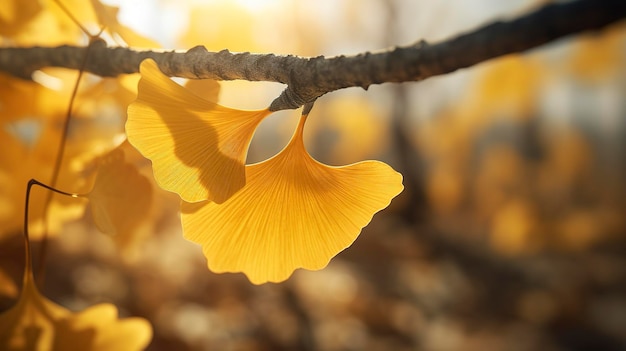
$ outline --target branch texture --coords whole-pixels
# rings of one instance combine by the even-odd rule
[[[209,53],[204,47],[198,46],[184,52],[137,51],[129,48],[109,47],[102,40],[96,40],[91,43],[89,58],[83,70],[105,77],[137,73],[141,61],[147,58],[153,58],[166,75],[187,78],[206,78],[220,80],[272,81],[287,84],[287,88],[272,102],[270,109],[274,111],[297,108],[328,92],[349,87],[360,87],[367,89],[370,85],[391,82],[419,81],[434,76],[449,73],[503,55],[525,51],[568,35],[589,30],[597,30],[626,17],[626,0],[580,0],[561,4],[551,4],[519,18],[509,21],[499,21],[454,38],[433,44],[422,41],[408,47],[397,47],[379,52],[367,52],[353,56],[319,57],[309,58],[268,54],[232,53],[227,50]],[[34,71],[46,67],[62,67],[81,70],[86,51],[86,47],[61,46],[57,47],[0,48],[0,71],[29,80]]]

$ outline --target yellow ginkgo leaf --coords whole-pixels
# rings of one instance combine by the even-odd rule
[[[189,240],[201,244],[211,270],[217,272],[244,272],[254,284],[284,281],[297,268],[316,270],[325,267],[331,258],[354,242],[363,227],[369,223],[375,213],[389,205],[392,199],[403,190],[402,176],[386,164],[378,161],[365,161],[341,167],[327,166],[313,159],[306,151],[303,140],[303,130],[306,116],[303,116],[291,141],[280,153],[268,160],[246,167],[247,184],[223,204],[204,202],[193,204],[182,202],[182,220],[184,236]]]
[[[75,314],[49,300],[40,294],[33,281],[31,272],[27,271],[22,292],[20,298],[15,306],[0,315],[0,350],[38,350],[62,351],[67,350],[103,351],[111,350],[126,351],[142,350],[146,347],[152,336],[152,329],[148,322],[140,318],[127,318],[123,320],[118,320],[116,307],[109,304],[102,304],[94,306]]]
[[[65,44],[75,45],[83,42],[84,34],[78,26],[73,22],[72,17],[77,18],[84,24],[95,23],[95,16],[92,6],[84,0],[27,0],[2,0],[0,7],[0,43],[6,40],[10,45],[25,46],[32,46],[36,45],[53,46]],[[65,12],[64,8],[71,9],[72,18]]]
[[[137,99],[129,106],[126,130],[129,142],[147,158],[152,161],[155,179],[163,189],[179,194],[182,199],[189,202],[210,200],[222,203],[245,185],[245,170],[244,166],[247,149],[257,126],[271,112],[267,109],[255,111],[243,111],[224,107],[196,96],[164,75],[153,60],[148,59],[143,61],[140,67],[141,78],[139,82]]]
[[[57,328],[57,337],[55,341],[55,350],[69,350],[76,349],[96,351],[103,350],[130,351],[145,349],[152,336],[152,329],[147,321],[137,317],[118,320],[118,310],[113,304],[98,304],[60,321]],[[84,347],[77,348],[77,342],[82,334]]]
[[[135,167],[125,161],[123,151],[118,148],[103,157],[99,166],[93,189],[88,195],[95,224],[104,233],[114,235],[118,242],[122,247],[131,242],[134,235],[148,220],[152,196],[152,188],[147,178],[139,173]],[[125,143],[119,147],[124,147]]]

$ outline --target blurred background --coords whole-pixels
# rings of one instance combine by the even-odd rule
[[[623,21],[600,32],[569,37],[520,55],[505,56],[458,72],[420,82],[372,86],[368,91],[352,88],[327,94],[318,100],[305,129],[305,142],[313,157],[327,164],[342,165],[369,159],[384,160],[404,175],[405,191],[373,219],[353,245],[333,259],[327,268],[318,272],[298,271],[285,283],[254,286],[241,274],[215,274],[208,271],[199,246],[182,239],[176,196],[154,189],[149,221],[132,239],[107,237],[97,231],[85,207],[59,199],[58,225],[50,224],[51,239],[45,265],[44,295],[69,309],[78,310],[102,301],[116,304],[122,316],[142,316],[152,323],[155,335],[148,350],[556,350],[626,350],[626,64],[626,25]],[[309,56],[351,54],[410,44],[422,39],[434,43],[498,19],[514,18],[550,1],[457,0],[442,2],[403,0],[236,1],[106,0],[108,5],[119,6],[118,20],[167,49],[186,49],[203,44],[211,51],[228,50]],[[53,161],[50,149],[68,103],[76,72],[53,70],[38,81],[37,95],[27,94],[34,87],[5,76],[0,105],[4,149],[0,165],[0,310],[6,310],[18,296],[23,266],[23,244],[20,234],[24,179],[48,177]],[[89,188],[93,165],[83,150],[103,153],[121,142],[126,105],[133,100],[133,82],[86,76],[77,99],[60,186],[75,192]],[[259,162],[277,153],[292,135],[299,111],[274,113],[260,126],[249,150],[248,163]],[[285,87],[274,83],[224,82],[219,101],[226,106],[248,109],[265,108]],[[23,42],[3,32],[3,46],[47,43],[47,36],[32,25],[33,36]],[[48,107],[17,112],[7,102],[45,98]],[[150,175],[149,164],[128,150],[126,156]],[[98,25],[84,25],[97,33]]]

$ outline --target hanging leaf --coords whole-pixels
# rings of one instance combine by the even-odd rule
[[[152,330],[148,322],[140,318],[117,319],[117,308],[109,304],[100,304],[89,308],[81,312],[73,313],[42,296],[36,287],[31,272],[27,270],[21,295],[16,305],[0,315],[0,350],[13,351],[23,350],[52,351],[78,350],[91,351],[131,351],[145,349],[152,336]]]
[[[153,163],[154,175],[157,182],[163,189],[179,194],[183,200],[190,202],[209,200],[222,203],[245,185],[245,172],[244,167],[246,152],[256,128],[263,119],[271,113],[268,109],[256,111],[244,111],[228,108],[200,98],[174,82],[164,75],[153,60],[149,59],[143,61],[140,68],[142,78],[139,83],[137,100],[129,106],[126,130],[129,142]]]
[[[303,116],[291,141],[281,152],[269,160],[246,167],[247,185],[222,204],[203,202],[193,204],[182,202],[182,219],[184,236],[189,240],[201,244],[211,270],[217,272],[244,272],[254,284],[284,281],[297,268],[316,270],[325,267],[333,256],[350,246],[375,213],[388,206],[393,198],[403,190],[402,176],[384,163],[376,161],[366,161],[340,167],[327,166],[313,159],[304,148],[303,132],[306,116]]]
[[[42,9],[41,4],[37,1],[9,0],[5,0],[0,3],[0,35],[10,37],[17,33],[33,19]]]
[[[123,249],[133,245],[134,239],[148,224],[152,198],[152,188],[147,178],[139,173],[133,165],[125,161],[124,154],[121,148],[114,150],[103,158],[99,166],[94,186],[89,194],[90,206],[95,223],[99,230],[107,234],[113,235],[116,242]]]

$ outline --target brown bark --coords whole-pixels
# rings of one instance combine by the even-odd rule
[[[227,50],[209,53],[204,47],[195,47],[186,52],[175,52],[137,51],[130,48],[109,47],[101,40],[92,41],[88,60],[84,63],[85,47],[66,46],[52,47],[0,48],[0,70],[21,78],[30,79],[32,72],[40,68],[53,66],[84,70],[100,76],[113,76],[138,72],[140,62],[148,57],[154,59],[166,75],[187,78],[207,78],[221,80],[271,81],[287,84],[287,88],[272,103],[270,107],[273,111],[297,108],[328,92],[349,87],[360,87],[367,89],[371,84],[416,81],[447,73],[507,54],[522,52],[571,34],[589,30],[597,30],[626,17],[626,0],[580,0],[561,4],[550,4],[515,20],[495,22],[473,31],[438,43],[431,44],[421,41],[408,47],[397,47],[374,53],[368,52],[352,56],[322,57],[309,58],[268,54],[231,53]]]

